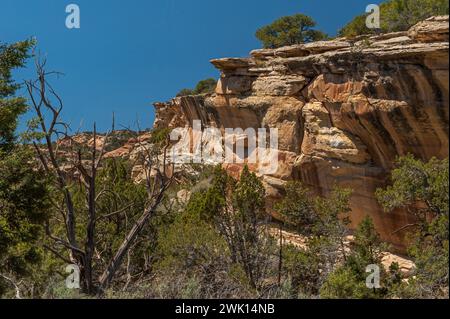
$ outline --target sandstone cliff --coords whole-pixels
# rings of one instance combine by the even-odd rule
[[[268,208],[281,195],[284,181],[300,179],[319,194],[326,195],[334,185],[352,188],[354,192],[351,202],[353,227],[366,215],[370,215],[383,238],[401,249],[404,235],[399,229],[413,220],[404,210],[385,214],[374,198],[374,191],[385,184],[396,157],[411,153],[424,160],[448,157],[449,82],[448,75],[448,17],[432,17],[407,31],[355,39],[342,38],[274,49],[253,50],[248,58],[223,58],[210,61],[222,72],[214,95],[180,97],[166,103],[157,103],[155,127],[184,127],[199,119],[205,125],[221,128],[275,127],[279,129],[280,164],[277,173],[263,177],[268,196]],[[236,165],[228,165],[229,172],[236,172],[240,167]]]

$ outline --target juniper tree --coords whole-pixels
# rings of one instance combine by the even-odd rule
[[[43,231],[43,222],[47,219],[48,198],[47,179],[36,166],[33,155],[27,147],[19,144],[16,132],[19,117],[27,110],[26,99],[15,94],[20,86],[12,77],[13,70],[24,66],[34,42],[30,40],[7,45],[0,43],[0,296],[7,290],[13,289],[15,296],[19,298],[23,295],[25,288],[20,284],[25,278],[33,273],[33,267],[41,260],[42,250],[39,244]]]
[[[311,17],[301,14],[294,14],[296,15],[282,17],[276,20],[272,23],[266,26],[262,27],[256,31],[256,36],[261,42],[265,48],[276,48],[291,45],[304,43],[326,39],[328,37],[322,32],[314,29],[316,22]]]

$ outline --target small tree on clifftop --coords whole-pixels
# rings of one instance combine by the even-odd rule
[[[320,31],[311,29],[316,26],[316,22],[311,17],[301,14],[297,14],[295,15],[282,17],[278,19],[271,24],[263,27],[257,30],[256,36],[262,43],[265,48],[276,48],[291,45],[304,43],[321,40],[327,38],[326,34]]]

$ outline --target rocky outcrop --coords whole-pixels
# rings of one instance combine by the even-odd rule
[[[352,188],[354,192],[351,201],[353,226],[357,225],[365,215],[370,215],[383,238],[401,250],[404,234],[399,229],[414,219],[404,211],[384,213],[374,197],[375,190],[385,184],[396,157],[410,153],[424,160],[448,157],[449,82],[448,77],[448,16],[431,18],[416,25],[408,31],[353,39],[336,39],[280,48],[251,51],[249,58],[233,58],[215,59],[210,62],[222,72],[214,95],[180,97],[166,103],[156,103],[156,127],[177,127],[191,125],[193,120],[201,120],[204,125],[222,128],[249,128],[270,127],[279,129],[279,167],[276,173],[262,177],[267,189],[269,207],[282,193],[283,184],[290,179],[300,179],[319,194],[326,195],[334,185]],[[243,165],[227,165],[232,173]]]
[[[439,16],[437,17],[432,17],[424,21],[419,23],[415,26],[409,30],[408,34],[410,38],[416,41],[421,42],[442,42],[449,41],[449,35],[448,31],[449,25],[449,21],[447,16]]]
[[[386,271],[390,271],[390,269],[393,264],[397,264],[401,275],[405,278],[411,277],[414,273],[416,266],[412,260],[393,254],[389,252],[381,252],[381,262],[384,267]],[[300,249],[309,249],[307,244],[308,238],[305,237],[298,234],[282,230],[281,232],[281,236],[283,244],[287,244],[292,245]],[[347,254],[350,251],[351,247],[354,242],[354,236],[346,236],[343,240],[344,250]],[[270,227],[269,230],[269,234],[274,238],[278,239],[277,243],[280,244],[280,228]]]

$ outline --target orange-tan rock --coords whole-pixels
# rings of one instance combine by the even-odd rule
[[[353,228],[367,215],[371,216],[383,239],[392,243],[394,248],[403,249],[405,232],[397,230],[414,221],[414,217],[401,210],[390,213],[384,213],[374,197],[375,189],[385,186],[396,157],[411,153],[424,160],[448,157],[449,135],[448,16],[430,18],[414,26],[409,31],[374,36],[362,39],[337,39],[273,49],[253,50],[249,58],[225,58],[210,61],[222,72],[215,94],[177,98],[167,103],[156,103],[156,127],[177,127],[191,125],[193,120],[201,120],[204,125],[223,128],[275,127],[279,129],[279,167],[277,172],[262,178],[268,194],[268,210],[280,196],[284,183],[289,180],[300,179],[319,194],[326,195],[336,185],[353,189],[351,218]],[[239,173],[239,165],[231,164],[226,167],[234,174]]]

